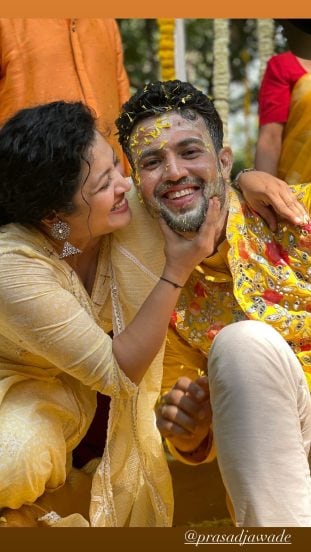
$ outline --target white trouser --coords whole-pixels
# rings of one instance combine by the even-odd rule
[[[311,436],[311,409],[310,396],[303,371],[299,362],[287,343],[273,328],[261,322],[243,321],[225,327],[215,338],[208,360],[208,369],[213,415],[213,427],[219,465],[223,480],[233,505],[237,526],[311,526],[311,485],[308,458]]]

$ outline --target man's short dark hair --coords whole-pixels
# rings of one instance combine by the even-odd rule
[[[132,163],[130,147],[130,140],[133,129],[139,122],[149,117],[162,114],[173,111],[188,119],[195,120],[199,114],[203,118],[217,152],[222,148],[223,140],[223,127],[222,122],[212,100],[209,97],[189,83],[178,80],[149,83],[139,90],[123,105],[121,113],[116,121],[116,125],[118,129],[119,141],[130,162]]]

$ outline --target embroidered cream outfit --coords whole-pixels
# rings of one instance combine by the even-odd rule
[[[77,275],[65,261],[59,259],[40,232],[15,223],[1,228],[0,235],[0,505],[15,508],[26,502],[33,502],[46,489],[55,489],[63,484],[70,467],[70,453],[86,432],[95,412],[97,390],[111,396],[107,445],[101,462],[94,476],[90,513],[90,526],[170,526],[172,519],[172,495],[170,478],[159,434],[156,427],[153,407],[160,390],[162,374],[162,351],[153,362],[138,388],[120,370],[113,355],[110,337],[105,333],[111,326],[110,280],[112,279],[112,299],[114,310],[114,324],[117,332],[131,320],[157,280],[163,264],[163,253],[158,251],[157,230],[145,244],[144,233],[146,225],[151,229],[156,226],[138,205],[142,216],[135,218],[135,200],[133,223],[114,237],[107,236],[103,240],[96,278],[91,298],[86,292]],[[144,255],[151,248],[152,253],[149,270],[143,269]],[[121,247],[125,237],[131,256]],[[75,523],[68,516],[68,526]]]

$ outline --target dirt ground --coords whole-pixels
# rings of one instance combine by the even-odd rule
[[[220,475],[217,462],[216,460],[208,464],[203,464],[196,466],[190,466],[169,458],[169,465],[172,476],[175,502],[174,526],[194,525],[204,523],[217,526],[217,520],[220,525],[227,525],[231,523],[225,500],[225,490]]]

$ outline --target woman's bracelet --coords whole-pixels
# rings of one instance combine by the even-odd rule
[[[242,191],[239,185],[238,181],[240,177],[243,173],[248,172],[256,171],[258,169],[254,168],[246,168],[240,171],[239,171],[232,183],[232,186],[239,191]]]
[[[161,275],[160,280],[162,280],[170,284],[176,288],[181,288],[179,289],[183,288],[183,286],[176,283],[162,276]]]

